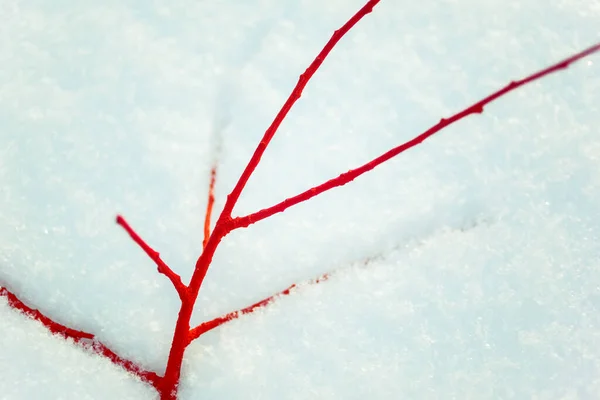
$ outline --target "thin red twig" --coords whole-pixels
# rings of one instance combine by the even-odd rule
[[[115,222],[123,228],[140,248],[156,263],[158,272],[168,277],[178,293],[180,298],[185,297],[187,287],[183,284],[179,275],[172,271],[170,267],[160,258],[160,254],[149,246],[133,229],[122,216],[118,215]]]
[[[549,67],[534,73],[520,80],[511,82],[501,89],[446,119],[442,118],[438,123],[413,139],[388,151],[376,158],[357,168],[348,171],[336,177],[295,196],[289,198],[277,204],[246,216],[234,218],[231,222],[233,229],[246,227],[250,225],[312,198],[328,190],[344,185],[381,164],[409,149],[416,146],[448,126],[472,114],[478,114],[482,113],[486,105],[520,87],[550,74],[566,68],[573,63],[600,50],[600,43],[584,50]]]
[[[157,388],[162,378],[153,372],[144,370],[134,363],[121,357],[108,347],[96,339],[95,335],[82,331],[69,328],[57,322],[46,316],[38,310],[28,306],[13,293],[4,287],[0,287],[0,296],[6,297],[10,307],[21,312],[30,318],[39,322],[52,333],[60,336],[66,339],[70,339],[77,344],[107,358],[115,364],[120,366],[135,375]]]
[[[285,289],[251,305],[242,309],[231,312],[203,323],[190,330],[189,337],[190,342],[196,339],[205,333],[241,316],[252,313],[267,306],[275,301],[280,297],[290,295],[294,289],[306,285],[318,284],[328,280],[331,277],[332,273],[325,273],[316,278],[301,284],[293,284]]]
[[[5,296],[8,300],[9,305],[14,309],[18,310],[29,317],[42,323],[51,333],[59,335],[65,338],[69,338],[78,341],[86,339],[87,340],[93,340],[94,335],[89,333],[69,328],[52,320],[44,315],[39,310],[29,307],[24,303],[13,293],[4,287],[0,287],[0,296]]]
[[[211,169],[210,176],[210,180],[208,192],[207,208],[206,209],[204,225],[204,231],[203,248],[205,248],[207,243],[210,236],[210,224],[212,212],[213,207],[215,199],[214,190],[216,179],[216,173],[217,167],[215,163]]]

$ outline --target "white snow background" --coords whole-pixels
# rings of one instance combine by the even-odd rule
[[[332,270],[340,270],[329,282],[304,288],[261,311],[222,326],[194,342],[186,352],[180,399],[600,399],[600,58],[596,55],[514,93],[347,185],[227,237],[216,254],[195,308],[194,323],[246,306],[290,285]],[[123,356],[163,374],[179,303],[171,284],[113,220],[120,212],[187,283],[200,250],[210,163],[219,153],[216,216],[259,140],[302,73],[334,31],[362,6],[365,0],[127,1],[1,0],[0,5],[0,281],[27,302],[63,324],[93,333]],[[596,0],[432,0],[410,1],[384,0],[337,45],[280,129],[233,212],[240,216],[273,204],[365,162],[508,83],[555,62],[600,40],[600,3]],[[49,334],[43,327],[9,308],[4,297],[0,301],[0,399],[152,399],[156,391],[102,358]]]

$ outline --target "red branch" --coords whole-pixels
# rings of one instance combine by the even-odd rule
[[[170,267],[160,258],[160,254],[149,246],[133,229],[122,216],[118,215],[116,218],[116,223],[124,229],[139,247],[141,247],[148,256],[156,263],[158,272],[168,277],[178,293],[180,298],[186,295],[186,286],[183,284],[179,275],[172,271]]]
[[[239,179],[236,185],[227,198],[225,206],[221,215],[230,217],[234,207],[246,184],[260,161],[261,158],[280,125],[285,118],[292,107],[301,96],[302,92],[309,81],[338,42],[348,31],[366,15],[372,12],[374,6],[378,4],[380,0],[370,0],[340,28],[334,32],[332,36],[304,73],[300,75],[298,82],[288,98],[265,133],[251,158]]]
[[[246,227],[336,187],[344,185],[401,153],[417,145],[448,126],[472,114],[482,113],[485,106],[515,89],[550,74],[566,68],[573,63],[600,50],[599,43],[560,62],[520,80],[511,83],[474,104],[446,119],[441,119],[436,125],[409,141],[392,149],[360,167],[348,171],[330,180],[272,206],[244,216],[231,219],[232,212],[241,194],[280,125],[298,99],[309,81],[342,37],[365,16],[372,12],[373,8],[381,0],[370,0],[339,29],[335,31],[318,55],[300,77],[292,92],[268,128],[232,191],[228,196],[223,209],[211,234],[210,222],[214,200],[214,188],[216,177],[216,167],[212,167],[204,229],[203,250],[196,263],[189,286],[183,284],[179,275],[172,271],[156,251],[149,246],[130,226],[122,216],[117,216],[116,221],[155,263],[159,272],[169,278],[179,295],[181,303],[164,377],[159,376],[155,373],[143,370],[130,361],[124,359],[98,341],[92,334],[68,328],[50,319],[37,310],[27,306],[6,288],[0,287],[0,295],[8,298],[9,305],[41,323],[51,332],[71,340],[104,356],[154,386],[163,400],[176,399],[184,353],[189,343],[203,334],[227,322],[265,307],[279,297],[288,295],[299,285],[293,284],[286,289],[249,306],[203,323],[190,330],[190,321],[198,294],[214,255],[222,239],[233,230]],[[307,283],[319,283],[328,279],[329,273]]]
[[[325,273],[316,278],[298,285],[299,284],[292,284],[287,288],[249,306],[242,309],[231,312],[203,323],[190,330],[189,337],[190,342],[196,339],[205,333],[241,316],[252,313],[271,304],[279,298],[285,296],[290,295],[294,289],[304,285],[318,284],[328,280],[331,277],[332,273]]]
[[[210,236],[210,223],[214,201],[215,201],[214,190],[216,179],[216,172],[217,168],[216,163],[211,169],[210,176],[210,180],[208,192],[207,208],[206,209],[204,225],[204,231],[203,248],[205,248],[207,243]]]
[[[97,340],[93,334],[69,328],[54,321],[40,312],[39,310],[29,307],[14,294],[5,287],[0,287],[0,296],[6,297],[10,307],[21,312],[30,318],[39,322],[52,333],[60,336],[66,339],[70,339],[77,344],[98,354],[106,357],[115,364],[120,366],[131,373],[155,387],[160,386],[161,377],[153,372],[144,370],[132,362],[121,357],[112,350]]]
[[[481,114],[485,106],[512,91],[545,76],[566,68],[573,63],[600,50],[600,43],[599,43],[559,62],[549,67],[532,74],[520,80],[511,82],[501,89],[446,119],[442,118],[439,122],[418,136],[409,141],[397,146],[358,168],[352,169],[336,177],[295,196],[289,198],[277,204],[246,216],[234,218],[231,224],[236,228],[242,228],[281,212],[292,206],[299,204],[333,188],[345,185],[361,175],[407,150],[416,146],[448,126],[472,114]]]
[[[190,282],[187,288],[187,298],[183,300],[179,311],[164,377],[161,396],[162,400],[172,400],[176,398],[177,388],[180,377],[182,362],[186,348],[189,343],[190,322],[196,300],[201,287],[214,255],[222,239],[236,227],[232,224],[231,213],[246,184],[259,162],[268,145],[291,108],[300,97],[305,86],[331,51],[343,36],[366,15],[370,13],[379,0],[370,0],[339,29],[335,31],[330,39],[304,73],[300,75],[299,81],[267,130],[232,191],[227,197],[225,205],[201,254],[197,260]]]

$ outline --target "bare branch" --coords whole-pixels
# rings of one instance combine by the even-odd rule
[[[326,281],[341,272],[346,271],[350,268],[347,267],[332,270],[313,279],[297,284],[293,284],[284,290],[276,293],[262,300],[242,309],[228,313],[208,321],[204,322],[190,330],[189,337],[190,342],[196,339],[205,333],[239,317],[243,315],[250,314],[271,304],[279,298],[293,293],[293,289],[300,288],[304,286],[318,284]],[[385,260],[386,256],[382,253],[377,253],[366,257],[359,261],[351,263],[350,267],[369,268],[374,262]],[[471,221],[472,223],[452,228],[458,232],[465,232],[477,227],[482,223],[487,224],[491,221],[483,219]],[[398,244],[389,250],[396,251],[401,248],[401,244]]]
[[[360,167],[348,171],[334,178],[297,195],[289,198],[277,204],[254,213],[241,217],[234,218],[230,221],[232,229],[243,228],[310,199],[320,194],[336,187],[342,186],[352,181],[356,178],[409,149],[416,146],[448,126],[472,114],[479,114],[483,112],[485,106],[512,91],[520,87],[553,73],[566,68],[573,63],[600,50],[600,43],[599,43],[557,63],[549,67],[534,73],[520,80],[513,81],[501,89],[446,119],[442,118],[438,123],[423,133],[409,141],[390,150]]]
[[[156,264],[158,272],[168,277],[177,291],[180,298],[183,299],[187,294],[187,287],[183,284],[179,275],[172,271],[168,265],[160,258],[160,254],[149,246],[133,229],[121,215],[116,216],[116,223],[124,229],[134,241]]]

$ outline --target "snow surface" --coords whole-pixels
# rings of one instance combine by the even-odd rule
[[[264,310],[212,331],[187,348],[180,399],[595,399],[600,389],[600,57],[594,56],[488,106],[485,114],[469,118],[354,182],[227,237],[219,249],[199,297],[193,321],[197,323],[247,305],[290,285],[332,270],[340,271],[328,283],[304,288]],[[0,283],[63,324],[94,333],[121,355],[162,374],[179,305],[171,285],[113,221],[119,211],[187,282],[201,247],[203,218],[211,161],[218,157],[217,213],[266,128],[303,71],[332,33],[363,4],[363,0],[129,1],[2,0],[0,8]],[[234,215],[242,215],[273,204],[362,163],[408,139],[501,86],[600,41],[600,3],[596,0],[438,0],[404,1],[384,0],[332,52],[281,128],[239,201]],[[0,399],[155,399],[155,391],[103,359],[48,334],[40,325],[10,310],[0,299]]]

